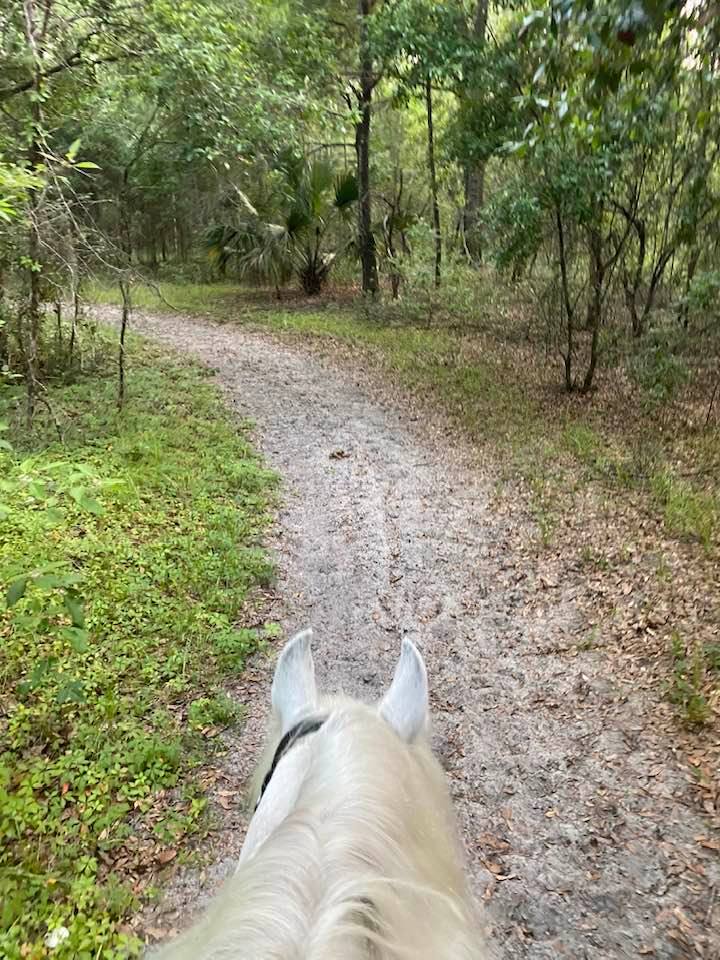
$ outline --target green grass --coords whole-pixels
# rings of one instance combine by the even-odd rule
[[[129,876],[149,876],[159,852],[179,846],[203,825],[205,801],[197,781],[198,764],[207,759],[217,728],[235,721],[240,709],[222,693],[223,681],[242,670],[245,658],[273,629],[243,626],[255,589],[270,579],[271,565],[261,545],[271,509],[275,480],[261,463],[200,368],[167,361],[155,350],[132,341],[130,393],[125,413],[117,415],[112,369],[51,390],[50,399],[66,428],[66,443],[54,442],[50,424],[40,422],[30,437],[14,422],[15,400],[9,392],[0,393],[0,421],[5,420],[0,460],[0,572],[5,598],[0,604],[0,955],[8,960],[49,955],[42,943],[50,930],[65,926],[70,936],[51,953],[60,960],[133,956],[138,948],[121,930],[133,902]]]
[[[696,645],[689,651],[678,633],[674,632],[671,639],[671,650],[673,666],[672,672],[668,685],[668,698],[678,709],[686,725],[690,727],[701,727],[709,721],[711,714],[711,709],[704,691],[707,673],[717,669],[715,657],[715,647],[710,646],[706,647]]]
[[[666,527],[677,536],[695,538],[708,550],[711,546],[720,518],[720,498],[716,495],[708,492],[696,490],[689,482],[675,475],[671,468],[664,468],[651,476],[651,486],[652,494],[662,510]]]
[[[132,303],[134,307],[155,310],[175,310],[204,315],[220,320],[225,319],[229,312],[240,313],[243,309],[241,291],[237,284],[216,283],[212,284],[181,282],[168,282],[163,280],[156,285],[137,284],[132,287]],[[121,304],[119,289],[97,279],[88,283],[83,289],[83,295],[90,301],[101,303]]]

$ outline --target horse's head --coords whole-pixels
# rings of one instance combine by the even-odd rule
[[[308,761],[311,736],[320,731],[334,705],[343,702],[319,696],[316,685],[312,648],[312,629],[301,632],[288,642],[278,660],[272,685],[271,697],[273,720],[269,744],[260,765],[252,798],[256,809],[240,858],[241,864],[293,809]],[[413,643],[406,639],[402,641],[401,653],[390,688],[375,709],[376,715],[406,743],[411,744],[427,732],[429,711],[427,673],[422,657]]]
[[[326,698],[317,693],[310,630],[291,639],[277,662],[271,693],[273,722],[265,755],[258,772],[254,811],[237,868],[200,923],[162,953],[169,960],[299,960],[408,960],[485,960],[487,954],[472,919],[473,908],[465,881],[446,780],[427,743],[428,689],[425,665],[414,644],[404,640],[390,688],[375,706],[344,698]]]

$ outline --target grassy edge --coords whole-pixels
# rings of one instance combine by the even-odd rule
[[[49,399],[68,427],[64,445],[53,439],[51,424],[39,418],[32,438],[23,434],[19,421],[5,434],[17,452],[2,452],[5,514],[0,539],[0,578],[6,587],[32,572],[23,594],[0,610],[4,655],[0,683],[5,710],[0,722],[3,747],[0,763],[0,892],[3,903],[0,953],[9,959],[46,955],[45,937],[56,928],[68,934],[52,952],[58,959],[96,957],[99,944],[105,957],[128,956],[140,948],[122,929],[135,897],[122,878],[134,877],[135,890],[181,850],[206,822],[206,804],[198,777],[224,726],[238,720],[238,709],[223,693],[224,683],[240,672],[249,653],[275,632],[272,625],[251,629],[263,612],[259,593],[273,572],[261,541],[273,513],[275,477],[262,467],[248,440],[247,429],[237,424],[200,366],[169,358],[159,350],[134,337],[130,344],[132,373],[128,406],[122,415],[115,410],[115,371],[100,349],[93,374],[51,389]],[[13,403],[5,396],[1,413],[13,421]]]

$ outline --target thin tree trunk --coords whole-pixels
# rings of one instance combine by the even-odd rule
[[[72,280],[72,292],[73,308],[69,346],[69,363],[72,364],[77,334],[78,323],[80,310],[80,283],[75,273],[73,273]]]
[[[372,206],[370,180],[370,137],[372,96],[375,83],[373,72],[372,55],[370,50],[367,21],[371,11],[371,0],[359,0],[360,28],[360,86],[358,96],[360,119],[356,126],[355,142],[357,159],[358,203],[358,240],[362,271],[362,287],[363,293],[377,294],[379,288],[375,242],[372,230]]]
[[[55,302],[56,330],[58,352],[61,353],[63,343],[62,320],[62,303],[59,299]]]
[[[465,167],[464,178],[465,201],[463,215],[463,228],[465,248],[471,260],[475,262],[480,262],[482,258],[482,243],[479,230],[480,216],[484,200],[484,190],[485,168],[483,163],[470,163]],[[477,0],[473,25],[473,33],[476,43],[481,46],[485,43],[487,24],[488,0]]]
[[[689,254],[686,275],[684,296],[680,304],[678,311],[678,320],[686,330],[689,325],[689,308],[688,297],[700,258],[700,250],[699,246],[695,246],[691,250]]]
[[[29,426],[32,422],[35,409],[38,383],[37,374],[41,320],[40,230],[39,226],[40,206],[40,192],[36,186],[29,191],[29,225],[28,248],[29,269],[28,273],[29,291],[27,316],[28,328],[27,342],[23,346],[25,361],[27,383],[26,387],[27,421]],[[33,171],[37,170],[42,162],[42,146],[40,142],[42,120],[41,101],[41,80],[37,71],[35,83],[35,97],[32,102],[31,111],[33,127],[33,137],[28,153],[29,168]]]
[[[435,286],[439,287],[441,282],[442,242],[440,216],[434,146],[434,136],[432,94],[431,81],[429,77],[426,79],[425,90],[428,139],[428,164],[430,179],[432,206],[435,253]]]
[[[0,369],[9,362],[9,349],[8,326],[7,318],[3,320],[4,313],[5,289],[5,264],[0,261]]]
[[[556,218],[556,225],[558,237],[561,278],[564,311],[566,316],[566,354],[564,354],[565,384],[567,392],[571,392],[574,388],[572,376],[572,358],[574,346],[574,314],[570,296],[564,231],[560,209],[557,205],[555,210]]]
[[[602,238],[600,227],[595,226],[590,229],[590,239],[589,248],[591,267],[591,285],[587,316],[587,325],[592,331],[591,347],[589,365],[580,391],[585,394],[591,389],[597,364],[602,307],[602,298],[605,273],[605,265],[603,261]]]
[[[122,300],[122,309],[118,356],[118,409],[122,410],[125,398],[125,391],[126,371],[125,364],[126,354],[125,345],[131,310],[130,285],[127,279],[121,278],[119,284]]]
[[[705,426],[708,426],[718,390],[720,386],[720,376],[715,384],[712,394],[710,402],[708,407],[707,414],[705,420]]]

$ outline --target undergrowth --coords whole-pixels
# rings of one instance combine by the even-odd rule
[[[0,578],[4,586],[0,617],[0,955],[8,960],[52,956],[62,960],[133,956],[140,947],[122,929],[136,890],[203,821],[205,803],[194,773],[211,748],[217,729],[236,720],[240,708],[222,693],[222,681],[236,673],[273,627],[247,629],[242,620],[255,590],[269,581],[272,567],[261,545],[275,484],[199,367],[170,362],[152,348],[133,343],[131,393],[125,412],[117,414],[112,369],[51,389],[49,398],[65,427],[65,443],[53,439],[51,424],[39,420],[30,436],[23,429],[10,388],[0,392]]]

